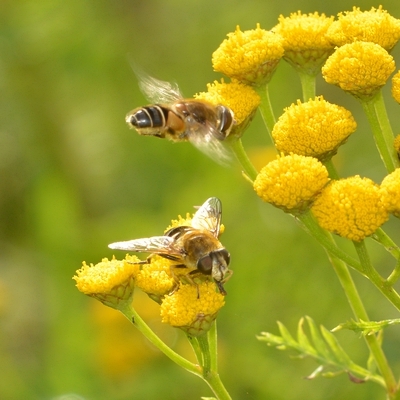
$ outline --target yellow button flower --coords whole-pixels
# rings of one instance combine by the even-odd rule
[[[298,102],[287,108],[274,127],[272,133],[277,150],[286,154],[293,153],[306,156],[312,156],[322,160],[330,159],[337,151],[338,147],[346,141],[350,134],[355,131],[357,125],[351,113],[344,108],[325,101],[322,96],[304,103]]]
[[[284,59],[292,65],[297,70],[303,71],[311,75],[315,75],[320,71],[323,64],[328,57],[333,51],[334,47],[326,37],[326,33],[333,21],[333,17],[327,17],[323,14],[319,15],[317,12],[306,15],[299,11],[285,18],[282,14],[279,18],[279,24],[271,30],[279,34],[283,37]]]
[[[242,133],[252,119],[260,103],[260,97],[253,88],[240,82],[235,80],[230,83],[225,83],[222,79],[221,83],[215,80],[213,84],[208,84],[207,87],[208,91],[199,93],[194,96],[197,99],[204,100],[216,105],[218,104],[222,104],[228,107],[233,111],[235,118],[235,125],[229,135],[237,135],[238,132]]]
[[[172,270],[175,264],[172,261],[160,256],[155,255],[151,257],[149,264],[143,264],[141,269],[136,276],[136,286],[149,295],[154,300],[160,303],[162,297],[174,290],[177,285],[177,281],[174,277]]]
[[[231,78],[234,78],[246,84],[258,86],[269,82],[284,52],[282,45],[282,39],[280,35],[261,29],[258,23],[257,28],[253,30],[249,30],[242,32],[238,25],[235,32],[227,34],[228,39],[225,39],[216,51],[212,54],[212,61],[214,70],[223,73]]]
[[[394,99],[395,99],[397,103],[400,103],[400,71],[399,71],[393,76],[392,81],[392,95]]]
[[[372,42],[380,45],[388,51],[390,51],[398,41],[400,37],[400,20],[393,17],[379,6],[378,10],[372,7],[370,11],[361,12],[359,7],[353,7],[353,11],[338,14],[338,20],[331,25],[327,33],[329,40],[338,47],[356,41]]]
[[[296,213],[306,210],[318,194],[329,181],[328,173],[324,165],[315,158],[293,154],[279,157],[262,168],[254,183],[254,188],[258,196],[277,207],[283,209],[285,212]]]
[[[337,49],[328,59],[322,69],[323,76],[326,82],[337,85],[344,90],[349,92],[354,96],[358,98],[367,100],[373,97],[385,83],[395,68],[395,64],[392,56],[390,56],[386,50],[377,44],[369,42],[355,42],[343,46]]]
[[[91,264],[87,265],[84,261],[81,269],[77,270],[76,274],[73,278],[76,282],[78,290],[87,295],[95,298],[110,307],[118,309],[121,303],[130,302],[132,299],[136,276],[141,266],[134,264],[140,261],[136,256],[131,256],[127,255],[125,259],[121,261],[115,259],[109,260],[105,258],[99,263],[95,265]]]
[[[400,218],[400,168],[398,168],[384,178],[381,184],[382,200],[385,208],[391,213]]]
[[[312,211],[321,227],[329,231],[354,241],[360,241],[373,233],[383,224],[388,220],[388,213],[381,200],[381,192],[379,187],[371,180],[367,178],[361,178],[359,175],[345,179],[334,181],[328,185],[314,203],[312,207]]]
[[[166,323],[172,326],[181,328],[186,332],[193,336],[198,336],[202,335],[208,331],[218,312],[224,306],[224,296],[218,291],[214,282],[204,282],[197,285],[181,285],[177,291],[170,295],[165,297],[161,305],[161,310],[162,322]]]

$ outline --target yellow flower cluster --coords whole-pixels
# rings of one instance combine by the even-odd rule
[[[211,282],[202,282],[198,286],[190,285],[183,285],[171,295],[165,297],[161,306],[162,323],[163,322],[182,329],[193,336],[199,336],[207,332],[215,319],[219,309],[223,307],[224,303],[224,296],[220,293],[216,291],[215,285]]]
[[[326,34],[333,21],[333,17],[327,17],[323,14],[319,15],[317,12],[308,14],[303,14],[299,11],[285,18],[282,14],[279,18],[279,24],[271,30],[279,34],[283,37],[284,59],[290,63],[296,70],[302,70],[311,75],[316,75],[320,70],[322,65],[330,54],[333,52],[334,47],[331,42],[327,39]]]
[[[118,309],[132,303],[134,287],[138,287],[154,301],[161,305],[161,314],[164,322],[181,328],[195,336],[200,335],[207,331],[216,317],[219,310],[224,304],[224,295],[220,293],[215,283],[209,276],[201,274],[195,279],[189,274],[195,268],[186,268],[164,257],[157,255],[152,255],[145,263],[135,256],[127,255],[125,259],[121,261],[115,259],[109,260],[105,258],[98,264],[89,266],[84,262],[82,267],[73,278],[76,282],[77,288],[82,292],[99,300],[106,305]],[[192,217],[188,212],[185,219],[178,215],[178,219],[171,221],[171,225],[166,230],[181,226],[191,226]]]
[[[136,278],[136,286],[146,293],[154,300],[161,303],[163,296],[171,292],[178,285],[172,274],[172,271],[174,263],[167,259],[159,256],[154,255],[151,258],[149,263],[143,265]]]
[[[115,259],[109,260],[105,258],[99,263],[95,265],[91,264],[87,265],[84,261],[81,269],[77,271],[73,278],[76,282],[77,289],[85,294],[95,298],[107,305],[113,308],[118,308],[121,302],[131,301],[135,284],[135,279],[140,269],[139,265],[134,263],[141,261],[135,256],[131,256],[127,255],[125,259],[121,261]]]
[[[359,175],[352,177],[331,182],[322,192],[312,206],[312,211],[321,227],[331,232],[354,241],[360,241],[373,233],[383,224],[388,220],[388,212],[382,201],[380,188],[371,180],[367,178],[361,178]]]
[[[384,178],[381,184],[382,197],[382,201],[384,206],[388,211],[390,213],[400,218],[400,168],[398,168]]]
[[[362,99],[367,99],[372,98],[385,83],[395,68],[395,64],[392,56],[383,48],[377,44],[370,42],[354,42],[338,48],[328,59],[322,69],[322,73],[326,82],[337,85],[342,89],[349,92],[356,97]]]
[[[293,153],[306,156],[312,156],[322,160],[328,159],[335,154],[339,146],[345,142],[351,133],[355,131],[357,125],[351,113],[344,108],[325,101],[322,96],[304,103],[298,102],[285,109],[285,111],[273,128],[272,135],[274,139],[277,150],[286,154]]]
[[[392,95],[394,99],[395,99],[397,103],[400,103],[400,71],[399,71],[393,76],[392,81]]]
[[[212,84],[208,84],[207,87],[208,91],[199,93],[194,96],[197,99],[204,100],[216,105],[222,104],[230,108],[234,113],[236,125],[239,125],[253,116],[260,103],[260,97],[253,88],[249,86],[234,80],[230,83],[226,83],[222,80],[221,82],[216,81]]]
[[[393,17],[379,6],[378,10],[372,7],[370,11],[362,12],[358,7],[353,7],[353,11],[338,14],[339,19],[331,25],[327,33],[328,38],[334,45],[339,46],[356,41],[372,42],[378,44],[389,51],[393,48],[400,38],[400,20]]]
[[[224,40],[216,51],[212,54],[212,62],[214,70],[223,73],[229,77],[240,81],[246,84],[258,86],[269,81],[274,71],[283,55],[284,51],[282,44],[282,39],[280,35],[261,29],[259,23],[255,29],[242,32],[238,25],[236,31],[227,35],[229,38]]]
[[[307,209],[318,194],[329,181],[328,173],[324,165],[315,158],[295,154],[291,154],[287,156],[281,156],[266,165],[260,172],[254,182],[254,188],[258,196],[277,207],[282,209],[286,212],[293,213],[297,213]]]

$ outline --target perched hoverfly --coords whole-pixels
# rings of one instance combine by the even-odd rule
[[[218,239],[220,228],[222,212],[222,205],[220,200],[215,197],[211,197],[195,212],[190,226],[180,226],[172,228],[162,236],[158,236],[113,243],[108,246],[109,248],[136,252],[145,252],[159,255],[177,263],[174,267],[186,267],[193,270],[186,275],[190,279],[200,275],[211,277],[216,284],[221,294],[227,295],[223,285],[230,277],[233,273],[228,267],[230,260],[230,255]]]
[[[181,93],[177,84],[159,80],[148,75],[134,67],[134,69],[139,81],[139,87],[145,96],[152,104],[134,109],[126,115],[126,121],[130,128],[135,129],[140,135],[166,138],[174,142],[189,141],[196,147],[214,160],[223,164],[227,162],[230,158],[229,150],[221,143],[229,134],[235,122],[232,110],[224,105],[214,105],[206,101],[193,99],[185,99]]]

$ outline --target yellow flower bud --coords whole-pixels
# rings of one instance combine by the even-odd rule
[[[162,322],[181,329],[193,336],[199,336],[204,334],[209,330],[219,311],[223,306],[225,302],[224,297],[217,289],[215,283],[211,282],[204,282],[197,285],[182,285],[172,294],[164,297],[161,306],[161,310]]]
[[[273,128],[272,135],[274,139],[277,150],[285,154],[293,153],[301,155],[315,157],[321,160],[330,159],[337,151],[338,147],[346,141],[350,134],[355,131],[357,125],[351,113],[344,108],[325,101],[322,96],[304,103],[298,102],[285,109],[285,111]]]
[[[135,279],[140,268],[137,262],[140,261],[137,257],[127,255],[125,259],[121,261],[115,259],[109,260],[105,258],[99,263],[95,265],[90,264],[90,266],[83,262],[82,268],[76,271],[77,275],[72,278],[76,281],[78,290],[87,295],[95,298],[110,307],[118,309],[121,305],[131,301],[135,284]]]
[[[387,211],[400,218],[400,168],[398,168],[384,178],[381,184],[382,201]]]
[[[388,218],[388,213],[386,208],[381,200],[381,192],[378,185],[368,178],[363,178],[356,176],[331,182],[322,192],[312,206],[312,211],[321,227],[331,232],[354,241],[360,241],[375,232]]]
[[[288,62],[297,70],[303,71],[310,75],[315,75],[320,71],[323,64],[328,57],[333,51],[334,47],[326,37],[326,33],[333,21],[333,17],[327,17],[323,14],[320,15],[316,12],[312,14],[302,14],[299,10],[297,13],[293,13],[286,19],[282,14],[279,18],[279,24],[273,28],[273,31],[279,34],[283,37],[284,59]]]
[[[238,80],[246,84],[258,86],[269,82],[284,52],[282,45],[282,39],[280,35],[261,29],[258,23],[256,29],[242,32],[238,25],[235,32],[227,34],[228,39],[225,39],[219,47],[213,54],[212,59],[213,66],[215,71],[221,72],[230,77]]]
[[[314,200],[318,194],[328,182],[328,173],[324,165],[315,158],[292,154],[287,156],[282,156],[267,164],[260,172],[254,182],[254,188],[258,196],[277,207],[282,209],[286,212],[293,213],[297,213],[306,210]]]
[[[338,48],[328,59],[322,69],[322,73],[326,82],[337,85],[342,89],[349,92],[354,96],[363,100],[368,100],[374,97],[382,86],[384,85],[395,68],[395,64],[392,56],[382,47],[377,44],[370,42],[354,42]]]
[[[357,41],[372,42],[380,45],[388,51],[391,50],[400,38],[400,20],[393,17],[379,6],[378,10],[372,7],[370,11],[361,12],[359,7],[353,7],[353,11],[338,14],[338,20],[333,23],[328,30],[327,35],[329,39],[334,45],[339,46]]]

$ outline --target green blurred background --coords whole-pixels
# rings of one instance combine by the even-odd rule
[[[239,24],[242,30],[255,28],[257,21],[267,30],[275,25],[280,14],[317,12],[333,15],[357,5],[364,11],[380,4],[363,0],[355,4],[339,0],[328,3],[302,0],[297,2],[208,0],[138,1],[71,0],[1,1],[0,5],[0,306],[0,399],[195,399],[212,394],[202,381],[182,370],[148,345],[120,315],[78,292],[71,278],[84,260],[95,263],[112,255],[107,243],[160,234],[173,217],[190,211],[212,195],[223,201],[224,244],[231,253],[233,276],[226,286],[229,293],[218,319],[221,377],[234,399],[384,399],[383,390],[371,383],[356,385],[343,375],[333,379],[304,380],[318,365],[312,360],[290,359],[288,353],[269,348],[254,338],[261,330],[277,333],[276,320],[280,320],[293,331],[299,319],[306,314],[330,329],[353,316],[323,251],[285,214],[256,198],[251,186],[241,177],[239,166],[223,168],[188,145],[141,137],[126,127],[124,119],[126,112],[146,103],[128,61],[129,56],[151,74],[165,80],[176,80],[187,97],[206,89],[206,83],[221,78],[211,68],[211,55],[225,37]],[[342,176],[358,174],[380,181],[385,174],[360,105],[352,98],[318,79],[317,92],[352,111],[359,127],[334,160]],[[269,87],[276,115],[301,96],[299,80],[293,70],[283,61]],[[156,310],[146,297],[138,295],[136,301],[147,322],[176,350],[188,355],[182,332],[160,325]],[[259,167],[273,156],[267,149],[270,142],[258,114],[242,140]],[[372,319],[397,318],[397,314],[364,279],[354,276]],[[365,364],[368,355],[362,339],[351,332],[336,334],[355,361]],[[396,374],[400,373],[398,327],[385,331],[385,349]],[[383,274],[389,272],[392,261],[374,246],[372,256]],[[398,134],[398,107],[390,97],[390,87],[385,89],[389,115]],[[400,19],[399,0],[381,2],[392,15]],[[387,232],[396,234],[396,223],[390,220]],[[391,53],[400,60],[398,47]],[[352,247],[340,241],[352,253]]]

